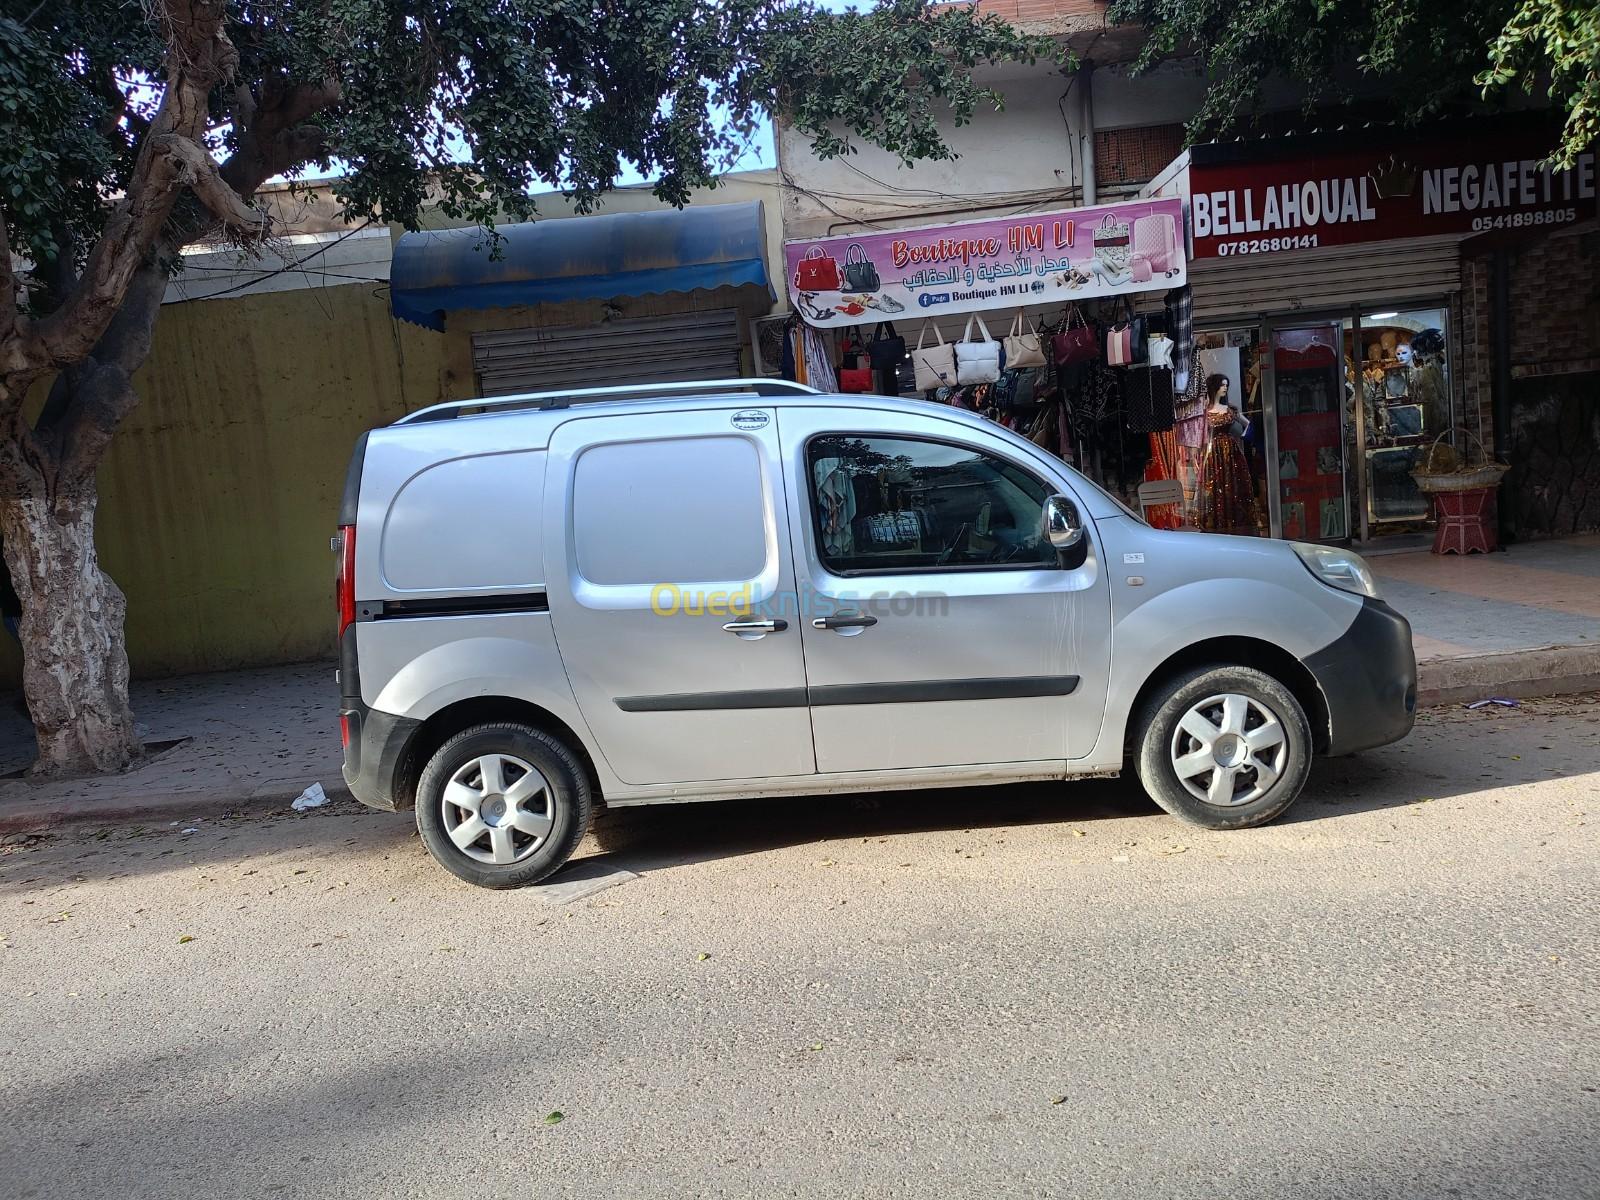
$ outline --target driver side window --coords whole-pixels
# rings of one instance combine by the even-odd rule
[[[932,440],[829,433],[812,438],[807,447],[807,464],[818,550],[823,566],[836,575],[1004,567],[1031,569],[1057,566],[1057,557],[1042,534],[1041,509],[1052,489],[1028,472],[1003,459],[966,446]]]

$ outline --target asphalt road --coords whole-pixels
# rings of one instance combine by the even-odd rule
[[[1168,819],[1125,785],[1038,786],[610,813],[584,850],[643,876],[573,904],[471,890],[432,866],[405,818],[347,809],[146,829],[77,830],[1,855],[0,1192],[9,1197],[1057,1196],[1255,1198],[1600,1197],[1600,704],[1546,700],[1516,711],[1432,712],[1406,744],[1316,768],[1308,794],[1286,820],[1263,830],[1211,835]]]

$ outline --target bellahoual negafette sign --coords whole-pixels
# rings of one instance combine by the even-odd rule
[[[786,272],[792,306],[816,326],[860,324],[904,316],[954,314],[1181,287],[1186,277],[1181,203],[1176,199],[1156,199],[967,222],[789,242],[785,246]]]

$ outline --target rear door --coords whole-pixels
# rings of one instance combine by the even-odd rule
[[[808,774],[815,770],[776,424],[770,409],[719,410],[574,417],[556,430],[550,442],[544,507],[548,592],[558,647],[583,715],[614,772],[627,783],[640,785]]]
[[[1063,570],[1042,534],[1042,506],[1049,493],[1068,490],[1029,459],[959,423],[929,420],[909,423],[902,414],[819,407],[784,409],[781,418],[805,620],[802,631],[818,770],[830,772],[1027,762],[1049,763],[1085,755],[1093,747],[1105,701],[1110,660],[1109,596],[1103,559],[1091,521],[1089,555],[1083,565]]]

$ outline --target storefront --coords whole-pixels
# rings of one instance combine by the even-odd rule
[[[1430,527],[1430,507],[1411,475],[1436,442],[1492,450],[1491,424],[1463,378],[1468,364],[1480,360],[1473,322],[1463,320],[1461,241],[1472,234],[1503,229],[1562,228],[1594,217],[1596,180],[1592,154],[1567,173],[1543,170],[1533,148],[1549,144],[1545,127],[1522,119],[1474,121],[1469,131],[1437,127],[1430,136],[1387,130],[1198,146],[1182,154],[1146,189],[1152,197],[1177,198],[1184,204],[1197,347],[1219,355],[1261,436],[1251,458],[1265,533],[1308,540],[1369,542]]]
[[[980,412],[1066,459],[1135,505],[1151,497],[1144,484],[1171,480],[1180,411],[1191,428],[1205,423],[1205,397],[1177,316],[1166,305],[1187,295],[1181,207],[1177,200],[1159,199],[786,243],[786,273],[793,313],[780,350],[785,374],[828,390],[923,396]],[[1153,505],[1152,518],[1170,525],[1181,522],[1180,504]]]
[[[536,221],[500,226],[496,246],[477,227],[409,232],[397,241],[392,262],[390,299],[394,316],[446,334],[453,371],[472,375],[474,393],[487,396],[575,387],[738,377],[749,373],[752,351],[746,332],[752,319],[769,314],[774,298],[769,276],[765,213],[759,200]]]

